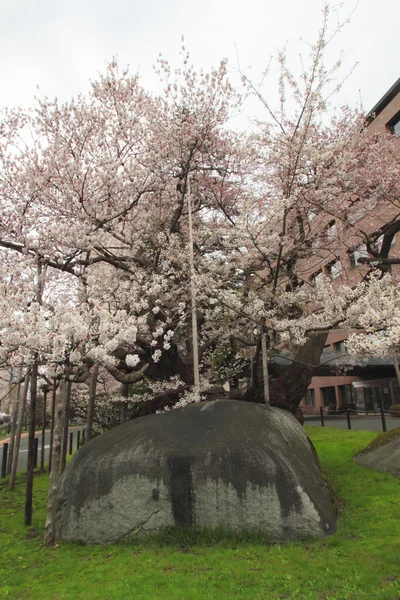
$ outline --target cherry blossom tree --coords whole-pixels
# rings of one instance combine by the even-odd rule
[[[1,245],[8,275],[18,268],[30,284],[29,268],[39,260],[55,280],[64,281],[71,300],[68,304],[62,296],[39,307],[32,304],[30,292],[16,286],[15,301],[23,297],[24,320],[15,305],[9,305],[7,326],[3,329],[3,351],[11,360],[19,360],[21,352],[30,353],[41,350],[42,362],[64,374],[74,368],[87,371],[95,363],[105,366],[118,381],[128,384],[147,377],[157,380],[179,374],[187,386],[193,378],[187,309],[189,295],[187,201],[188,180],[190,176],[194,202],[193,213],[198,255],[206,257],[218,246],[219,228],[213,225],[216,213],[229,215],[234,210],[235,196],[240,183],[239,155],[232,151],[232,141],[236,136],[225,129],[226,120],[239,101],[226,79],[226,63],[210,74],[197,75],[188,65],[185,54],[185,68],[178,75],[182,83],[171,83],[168,64],[160,60],[160,72],[166,79],[165,98],[151,98],[127,72],[120,74],[116,63],[111,63],[105,76],[93,84],[89,99],[81,97],[64,106],[48,101],[39,103],[33,112],[16,111],[5,116],[2,131],[2,199]],[[16,272],[14,281],[22,280]]]
[[[324,7],[322,28],[297,80],[290,71],[285,53],[280,54],[279,105],[274,109],[263,92],[244,76],[246,87],[259,98],[267,114],[250,137],[228,131],[228,117],[239,108],[241,100],[226,79],[226,62],[209,74],[195,73],[183,48],[183,68],[175,74],[162,58],[157,69],[166,86],[163,97],[150,96],[141,86],[138,77],[120,70],[114,60],[86,96],[62,105],[49,99],[38,103],[33,111],[8,111],[1,124],[2,214],[0,241],[6,274],[18,283],[8,289],[26,310],[23,321],[11,305],[2,350],[10,357],[40,351],[43,362],[64,373],[70,371],[88,374],[95,363],[103,366],[122,384],[165,381],[179,375],[183,389],[193,383],[190,312],[190,283],[196,280],[200,359],[206,372],[223,352],[225,375],[238,369],[238,356],[252,354],[253,380],[247,395],[261,399],[263,386],[260,364],[262,335],[268,335],[269,352],[278,342],[294,347],[299,361],[315,365],[324,335],[308,336],[344,323],[352,292],[335,293],[328,281],[323,294],[311,280],[313,266],[330,257],[339,259],[350,244],[364,244],[369,258],[388,270],[390,243],[399,225],[396,211],[379,211],[381,206],[397,207],[399,195],[398,170],[393,137],[369,135],[362,116],[346,107],[332,113],[328,102],[340,86],[340,61],[327,69],[325,51],[343,25],[330,29],[329,6]],[[65,298],[36,306],[20,283],[39,262],[55,282],[63,281],[69,295],[67,312]],[[281,397],[282,379],[271,388],[271,403],[296,408],[312,371],[296,372],[293,363],[290,368],[297,390],[287,384],[285,397]],[[188,194],[189,184],[193,201],[194,276],[189,267]],[[373,231],[364,230],[360,217],[377,208],[383,223]],[[335,229],[325,233],[327,216],[335,220]],[[169,401],[167,395],[155,408]]]
[[[389,322],[399,293],[395,273],[391,274],[390,244],[400,227],[400,183],[395,141],[388,134],[370,135],[363,116],[348,108],[331,111],[329,101],[340,86],[340,61],[328,70],[325,59],[326,49],[342,25],[329,30],[329,7],[324,8],[322,27],[297,80],[291,72],[284,52],[280,54],[279,104],[275,110],[263,90],[243,76],[246,91],[255,94],[265,108],[266,120],[259,120],[251,134],[236,133],[229,125],[229,118],[239,110],[244,99],[228,82],[226,61],[209,73],[195,72],[183,47],[183,68],[174,73],[162,57],[156,69],[166,88],[161,96],[150,95],[135,77],[112,61],[98,81],[93,82],[89,94],[61,104],[56,100],[38,101],[32,110],[6,110],[0,122],[0,309],[0,359],[5,364],[37,369],[48,378],[62,380],[46,532],[49,540],[54,536],[54,512],[67,382],[92,381],[94,390],[97,370],[106,371],[124,388],[113,393],[113,404],[130,407],[136,415],[181,405],[210,394],[227,379],[248,377],[244,400],[269,402],[290,410],[300,418],[298,406],[308,385],[329,329],[343,325],[365,330],[353,347],[358,347]],[[315,267],[328,260],[337,265],[349,250],[365,245],[360,280],[341,285],[327,277],[313,277]],[[193,393],[194,324],[197,320],[201,388]],[[284,349],[292,352],[286,368],[268,365],[266,356]],[[382,220],[372,232],[364,219],[373,210]],[[192,289],[196,290],[195,320],[191,314]],[[376,297],[376,314],[364,309]],[[397,335],[394,325],[390,332],[391,352]]]
[[[69,295],[34,307],[24,289],[14,286],[26,313],[22,322],[13,306],[4,331],[3,351],[10,357],[40,351],[43,363],[51,366],[56,375],[88,377],[93,364],[102,365],[122,385],[143,382],[147,403],[153,398],[152,410],[177,402],[193,383],[190,307],[190,284],[195,278],[200,356],[203,373],[211,373],[211,380],[241,374],[250,357],[253,376],[246,398],[262,400],[261,339],[267,335],[270,352],[278,343],[291,347],[298,361],[271,383],[271,403],[296,411],[313,370],[303,364],[316,364],[327,329],[346,323],[346,312],[357,294],[351,289],[337,293],[329,281],[318,288],[310,278],[313,263],[341,255],[349,239],[364,241],[372,259],[385,253],[397,221],[388,215],[376,232],[362,231],[356,217],[388,202],[398,201],[398,166],[393,153],[393,140],[386,136],[370,136],[359,114],[344,108],[328,120],[328,98],[338,86],[335,75],[340,64],[327,71],[324,56],[330,35],[326,8],[322,28],[297,83],[288,68],[285,55],[281,53],[280,104],[274,111],[259,89],[246,81],[265,107],[268,119],[249,137],[228,131],[228,118],[242,102],[226,80],[226,62],[209,74],[196,74],[184,49],[182,70],[174,75],[165,61],[159,60],[158,71],[165,83],[164,97],[150,96],[137,79],[111,62],[105,75],[92,84],[91,94],[61,105],[56,101],[39,102],[34,111],[10,111],[2,121],[2,216],[0,240],[7,277],[16,269],[25,274],[40,260],[58,287],[63,282]],[[192,195],[195,274],[189,272],[188,185]],[[335,235],[322,235],[327,216],[335,218]],[[153,394],[151,387],[163,381],[165,393]],[[385,240],[378,251],[376,244],[382,234]],[[35,321],[36,344],[31,336]]]

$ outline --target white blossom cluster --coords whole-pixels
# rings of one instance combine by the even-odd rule
[[[272,121],[257,123],[250,134],[239,135],[229,128],[228,118],[241,108],[244,98],[228,82],[226,61],[207,73],[190,68],[184,48],[185,67],[175,74],[161,57],[157,69],[167,86],[161,97],[146,92],[138,77],[120,70],[115,60],[91,87],[90,93],[62,104],[57,100],[39,100],[34,111],[14,110],[3,115],[0,125],[0,361],[8,365],[27,365],[36,361],[52,375],[89,373],[95,364],[105,368],[117,382],[143,383],[145,392],[129,399],[131,403],[143,402],[170,390],[183,390],[176,407],[199,399],[192,390],[192,346],[191,289],[195,289],[203,397],[211,379],[238,374],[258,343],[262,331],[267,331],[270,340],[291,349],[305,343],[311,333],[345,326],[358,332],[349,338],[349,349],[353,354],[396,354],[399,344],[399,282],[393,277],[370,276],[357,285],[336,284],[328,277],[320,276],[318,285],[311,280],[310,261],[323,262],[343,251],[350,227],[353,242],[368,242],[371,253],[385,225],[398,223],[387,212],[388,206],[400,213],[400,182],[393,135],[367,135],[361,116],[349,108],[327,115],[326,100],[333,75],[326,72],[322,62],[327,34],[324,30],[312,52],[313,69],[307,70],[296,84],[281,54],[280,108]],[[373,213],[384,221],[369,241],[357,220]],[[191,264],[188,210],[189,186],[191,195],[194,268]],[[28,128],[33,141],[29,147],[19,145]],[[286,93],[293,92],[294,112],[287,111]]]

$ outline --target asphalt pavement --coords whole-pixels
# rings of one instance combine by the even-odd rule
[[[351,415],[350,421],[352,430],[362,430],[378,432],[382,432],[383,430],[381,416],[377,415],[366,416],[362,415]],[[332,427],[342,429],[348,429],[348,425],[346,415],[324,415],[324,422],[326,427]],[[388,430],[400,427],[400,419],[386,415],[385,419],[386,425],[386,429]],[[319,415],[305,417],[305,424],[307,425],[321,427],[321,420]]]
[[[23,471],[27,469],[28,451],[28,433],[24,432],[22,435],[20,443],[17,471]],[[69,437],[70,433],[73,433],[73,450],[75,450],[77,445],[77,431],[82,431],[84,427],[80,426],[81,427],[72,427],[69,429],[68,440],[68,450],[69,448]],[[48,462],[49,458],[50,440],[50,432],[49,430],[45,432],[44,446],[45,450],[45,462]],[[42,440],[41,432],[36,432],[36,436],[38,439],[38,465],[40,465],[41,456]],[[0,455],[2,455],[2,445],[9,440],[5,439],[0,441]]]

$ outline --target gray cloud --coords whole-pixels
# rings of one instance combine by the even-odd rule
[[[200,2],[192,0],[115,1],[73,0],[57,3],[52,0],[15,0],[11,3],[3,2],[0,11],[0,50],[1,106],[31,105],[38,84],[41,93],[66,99],[88,89],[89,82],[113,55],[117,55],[122,65],[129,63],[134,71],[139,70],[147,86],[155,87],[157,81],[151,68],[160,52],[177,65],[181,34],[184,35],[196,65],[208,67],[227,55],[232,65],[237,65],[236,45],[242,67],[251,66],[255,79],[279,47],[288,42],[289,53],[295,57],[300,50],[307,51],[307,46],[298,42],[301,35],[308,41],[315,39],[320,17],[321,1],[315,0],[300,3],[295,0],[282,0],[280,4],[263,0],[204,0]],[[370,109],[399,76],[398,24],[400,20],[400,5],[392,0],[382,0],[378,6],[370,0],[361,0],[349,24],[336,40],[328,54],[331,60],[343,49],[346,56],[345,71],[359,60],[359,66],[344,87],[339,100],[356,104],[361,90],[365,110]],[[342,14],[354,7],[353,2],[346,1]]]

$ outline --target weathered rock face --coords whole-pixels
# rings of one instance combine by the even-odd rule
[[[400,427],[381,435],[377,438],[361,453],[355,457],[356,462],[362,466],[373,468],[379,472],[389,472],[396,476],[400,477]]]
[[[321,476],[314,450],[303,428],[289,412],[283,410],[236,401],[219,400],[192,405],[162,414],[155,414],[128,422],[92,440],[73,457],[63,475],[57,517],[58,538],[89,543],[113,542],[168,526],[222,527],[231,530],[260,530],[271,542],[293,540],[309,536],[318,537],[335,531],[337,518],[329,488]]]

